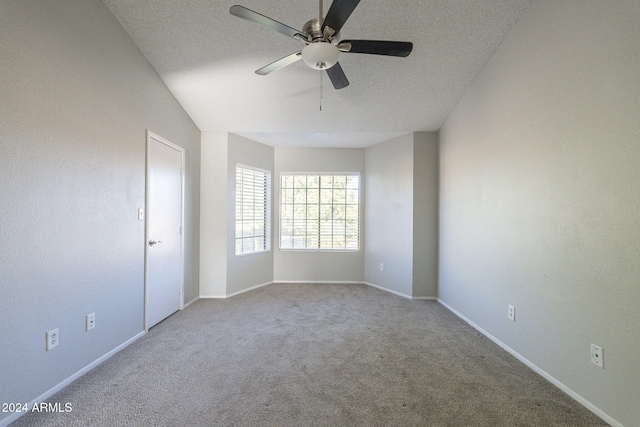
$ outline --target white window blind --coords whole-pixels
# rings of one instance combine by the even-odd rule
[[[242,255],[270,251],[271,195],[271,172],[242,165],[236,165],[236,181],[235,250],[236,255]]]
[[[359,174],[299,174],[287,173],[281,175],[280,249],[316,250],[359,250]]]

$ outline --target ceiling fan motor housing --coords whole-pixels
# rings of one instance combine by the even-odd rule
[[[321,41],[328,41],[333,44],[337,44],[339,41],[339,33],[334,33],[333,29],[328,28],[330,27],[325,28],[325,31],[330,30],[326,38],[322,30],[322,22],[317,18],[311,20],[304,24],[302,31],[306,37],[309,43]]]

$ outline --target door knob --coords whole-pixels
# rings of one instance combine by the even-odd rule
[[[149,246],[154,246],[156,244],[162,243],[162,241],[149,240],[151,241],[148,242]]]

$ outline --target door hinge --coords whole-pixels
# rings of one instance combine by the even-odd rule
[[[180,289],[180,294],[184,293],[183,292],[183,287],[181,284]]]
[[[179,230],[180,234],[181,236],[183,233],[183,228],[181,225]]]
[[[180,171],[180,175],[183,176],[184,176],[185,171],[184,168],[181,168]]]

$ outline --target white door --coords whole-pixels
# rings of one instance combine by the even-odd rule
[[[147,148],[146,239],[146,306],[145,310],[146,318],[145,326],[147,330],[181,308],[182,272],[182,238],[183,184],[183,158],[184,150],[148,131],[147,140]]]

